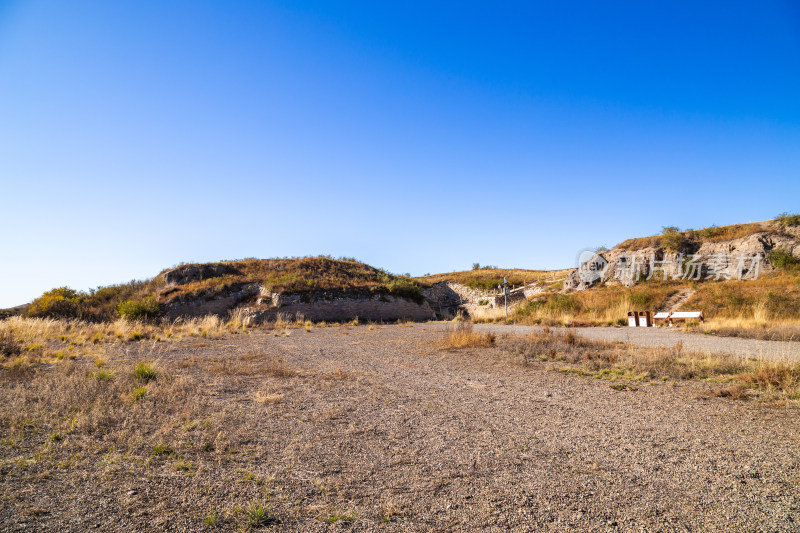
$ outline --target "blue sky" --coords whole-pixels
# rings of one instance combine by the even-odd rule
[[[416,3],[80,1],[62,2],[0,0],[0,307],[23,303],[52,287],[66,285],[79,289],[145,278],[181,261],[326,254],[354,257],[394,272],[424,273],[468,269],[473,262],[509,267],[550,268],[573,266],[579,250],[661,231],[661,226],[700,227],[766,219],[800,207],[800,9],[794,1],[736,2],[624,2]]]

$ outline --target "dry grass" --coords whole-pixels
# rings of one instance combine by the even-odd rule
[[[667,300],[672,295],[683,286],[677,282],[662,282],[658,281],[641,284],[631,288],[616,286],[603,286],[589,290],[564,294],[545,294],[515,308],[512,319],[515,323],[524,324],[565,325],[621,325],[625,323],[628,311],[635,310],[659,309]]]
[[[697,284],[695,294],[684,304],[684,308],[703,310],[707,318],[714,319],[748,320],[748,326],[757,326],[770,322],[793,321],[800,324],[800,276],[794,273],[777,272],[760,276],[758,280],[713,282]]]
[[[749,398],[747,386],[738,384],[729,387],[725,387],[717,389],[706,395],[706,397],[725,397],[737,400],[746,400]]]
[[[449,330],[437,343],[437,348],[447,350],[469,348],[479,348],[492,346],[495,342],[496,336],[490,333],[480,333],[475,331],[471,322],[463,321],[455,324]]]
[[[230,272],[222,276],[195,281],[171,288],[167,291],[169,299],[202,295],[208,296],[221,293],[237,285],[247,283],[259,283],[269,291],[293,293],[309,293],[323,291],[381,292],[414,298],[421,297],[419,285],[415,282],[402,276],[397,276],[350,258],[336,259],[324,256],[311,257],[272,259],[248,259],[220,262],[231,267]],[[156,278],[162,278],[161,274]]]
[[[782,401],[800,405],[800,362],[772,361],[739,358],[723,354],[686,352],[681,343],[672,348],[653,348],[635,347],[625,344],[594,341],[574,336],[570,333],[553,333],[547,328],[542,332],[525,337],[504,338],[499,346],[521,357],[524,366],[536,361],[552,361],[571,365],[560,369],[599,378],[638,380],[705,380],[723,382],[732,382],[748,389],[759,391],[764,399]],[[727,396],[745,398],[743,394],[734,395],[732,391]]]
[[[254,400],[258,403],[266,405],[277,403],[283,399],[283,394],[279,393],[273,393],[265,391],[257,391],[254,395]]]
[[[698,230],[688,230],[676,233],[684,242],[692,244],[697,247],[704,242],[719,242],[746,237],[750,235],[771,229],[774,225],[767,221],[766,223],[758,223],[738,224],[726,226],[705,228]],[[617,248],[633,251],[640,250],[645,248],[660,247],[664,246],[665,240],[665,234],[652,236],[628,239],[617,245]]]
[[[498,350],[476,350],[471,361],[418,349],[420,337],[433,343],[439,333],[396,328],[362,333],[367,339],[383,339],[355,358],[350,338],[331,328],[301,338],[296,349],[264,332],[226,337],[223,343],[188,338],[182,343],[158,346],[164,353],[154,354],[146,343],[117,346],[104,342],[90,345],[97,358],[81,358],[0,371],[0,470],[3,476],[3,523],[14,529],[52,530],[104,528],[118,517],[116,506],[98,508],[98,496],[125,503],[126,528],[147,530],[168,525],[181,529],[249,530],[272,524],[283,530],[343,528],[388,529],[416,530],[451,527],[453,518],[446,516],[431,524],[431,509],[444,509],[455,502],[467,509],[459,528],[472,529],[487,525],[482,509],[497,509],[497,501],[508,502],[502,512],[515,517],[519,501],[552,485],[551,478],[570,491],[587,460],[571,461],[574,449],[553,452],[585,437],[587,427],[610,429],[599,436],[614,436],[603,411],[592,418],[562,417],[577,390],[582,401],[608,389],[574,379],[561,380],[540,371],[538,380]],[[556,365],[594,376],[628,363],[623,346],[592,344],[572,335],[547,333],[521,342],[530,364],[544,356],[543,369]],[[764,367],[739,378],[735,368],[730,378],[708,371],[728,387],[738,384],[780,400],[796,378],[793,367]],[[619,405],[616,416],[639,417],[660,409],[665,399],[686,413],[683,394],[665,394]],[[518,474],[522,459],[550,466],[540,486],[518,488]],[[503,402],[488,402],[491,390],[453,386],[475,376],[488,387],[502,377]],[[518,405],[531,405],[546,390],[554,390],[555,408],[535,413]],[[302,365],[301,377],[287,379],[285,370],[270,371],[283,355],[289,365]],[[559,490],[544,494],[542,503],[563,501],[567,518],[575,511]],[[749,411],[730,421],[736,434],[751,424]],[[656,431],[666,422],[684,423],[679,415],[647,422]],[[612,464],[617,446],[599,460],[590,449],[591,463]],[[531,526],[532,515],[502,526],[514,530]],[[144,383],[138,366],[150,366],[156,377]],[[551,427],[574,426],[553,442]],[[667,362],[654,358],[652,374],[660,376]],[[720,475],[715,457],[710,458],[709,478]],[[616,496],[597,505],[602,510],[620,500]],[[41,513],[30,506],[32,501],[53,511]],[[590,525],[605,526],[608,516],[604,514]],[[598,478],[594,473],[586,490],[594,490]],[[453,328],[467,333],[471,328],[467,322]],[[222,360],[232,360],[233,366],[218,366]],[[775,425],[758,429],[764,436]],[[718,394],[734,398],[735,390]],[[649,440],[639,450],[651,451]],[[509,480],[501,492],[498,481]],[[730,505],[727,492],[721,505]],[[697,491],[707,490],[702,479]]]
[[[265,373],[273,377],[282,378],[289,378],[298,376],[299,372],[293,368],[289,367],[282,358],[268,358],[265,364],[264,369]]]
[[[735,319],[717,319],[689,328],[691,330],[697,330],[710,335],[774,341],[800,341],[800,321],[781,321],[769,323],[743,317]]]
[[[470,310],[470,319],[475,323],[496,323],[504,321],[506,319],[504,307],[498,307],[490,308],[484,307],[478,307]],[[513,316],[515,306],[511,305],[509,307],[509,317]]]

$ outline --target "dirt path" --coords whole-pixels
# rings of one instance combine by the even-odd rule
[[[0,527],[5,530],[73,531],[230,530],[246,526],[240,510],[253,501],[264,501],[275,517],[264,528],[285,531],[383,530],[388,531],[709,531],[788,531],[800,528],[800,437],[797,411],[726,399],[699,399],[715,385],[698,382],[639,384],[638,390],[612,391],[608,382],[553,371],[543,362],[523,368],[518,359],[498,348],[443,353],[432,347],[442,331],[435,325],[291,329],[285,337],[262,332],[197,342],[125,345],[109,355],[109,367],[147,357],[170,371],[173,381],[151,383],[153,401],[132,407],[140,415],[125,424],[129,440],[114,439],[114,425],[93,435],[91,425],[54,443],[30,429],[14,448],[2,448]],[[159,385],[188,390],[187,421],[168,422],[151,435],[131,424],[159,417]],[[266,374],[276,357],[300,373]],[[156,441],[170,445],[175,452],[154,457],[150,451]],[[253,401],[259,391],[280,394],[274,402]],[[38,460],[21,464],[28,448]],[[217,526],[203,526],[208,516],[217,516]],[[200,446],[207,437],[215,443],[212,450]],[[48,455],[34,446],[39,438]]]
[[[645,346],[671,347],[682,341],[685,350],[707,353],[728,353],[737,356],[759,358],[773,360],[793,360],[800,359],[800,342],[782,341],[769,341],[688,333],[679,330],[664,328],[643,328],[577,327],[570,330],[592,340],[620,341]],[[541,328],[537,326],[499,325],[477,325],[478,328],[501,334],[524,334]],[[440,328],[447,327],[441,324]]]
[[[678,291],[667,299],[661,311],[666,312],[674,312],[679,310],[680,306],[692,296],[696,291],[690,288],[685,288]]]

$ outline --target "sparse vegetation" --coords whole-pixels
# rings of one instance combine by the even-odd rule
[[[146,396],[147,392],[147,388],[143,385],[144,386],[135,387],[132,392],[132,397],[134,401],[137,401],[142,399]]]
[[[329,513],[325,518],[325,522],[330,524],[347,523],[353,522],[355,519],[355,513],[349,512],[341,512],[336,509],[332,509]]]
[[[769,254],[769,260],[777,269],[784,270],[789,270],[796,269],[800,263],[800,260],[793,255],[788,251],[781,249],[772,249]]]
[[[161,313],[158,302],[151,295],[140,300],[127,300],[119,304],[117,311],[120,317],[129,320],[135,320],[150,319],[158,317]]]
[[[547,328],[543,332],[521,337],[503,339],[502,347],[522,357],[522,364],[527,366],[536,361],[553,361],[570,364],[562,370],[598,378],[635,381],[666,380],[712,380],[722,382],[732,382],[746,388],[757,390],[765,394],[766,399],[793,402],[800,400],[800,362],[768,361],[753,359],[742,359],[724,354],[705,354],[686,352],[680,343],[672,348],[646,348],[614,343],[594,341],[577,337],[569,333],[554,333]],[[627,388],[617,386],[618,391]],[[742,393],[735,397],[744,398]]]
[[[245,514],[247,521],[246,525],[250,528],[255,528],[267,525],[274,519],[270,513],[270,505],[259,502],[252,502],[245,510]]]
[[[22,344],[14,338],[13,331],[6,330],[4,331],[0,331],[0,356],[5,358],[18,356],[22,351]]]
[[[490,488],[492,475],[517,473],[520,459],[553,457],[553,448],[539,446],[531,433],[548,410],[515,409],[544,398],[569,408],[577,378],[544,374],[555,371],[587,376],[578,396],[585,400],[594,378],[609,380],[595,389],[622,401],[640,392],[648,382],[665,383],[657,400],[643,406],[668,405],[684,410],[684,395],[670,395],[672,381],[685,388],[687,379],[712,382],[690,384],[723,402],[738,398],[792,405],[797,403],[798,368],[689,353],[680,348],[640,351],[621,344],[592,343],[575,335],[549,332],[523,339],[492,338],[463,320],[445,338],[432,328],[377,327],[375,331],[320,327],[316,334],[275,339],[270,331],[229,329],[223,342],[202,341],[187,334],[200,323],[170,325],[178,339],[156,354],[149,343],[119,345],[111,332],[96,344],[91,340],[102,324],[17,318],[10,320],[24,345],[41,341],[45,348],[21,355],[26,371],[0,370],[0,465],[8,491],[34,486],[33,498],[68,481],[76,491],[61,500],[57,490],[48,494],[82,530],[93,522],[75,514],[73,506],[93,505],[90,488],[101,482],[110,495],[129,502],[131,524],[149,524],[153,516],[135,514],[153,505],[138,494],[159,494],[159,519],[186,522],[191,528],[256,529],[273,524],[288,529],[360,526],[376,529],[387,521],[408,529],[425,529],[425,505],[399,491],[375,497],[373,475],[382,486],[395,486],[449,503],[463,494],[463,478]],[[403,450],[408,440],[442,473],[421,479],[417,460]],[[79,339],[77,359],[57,361],[46,355],[51,343],[62,346]],[[477,439],[485,438],[482,450],[463,442],[459,435],[472,426]],[[37,514],[36,521],[26,516],[28,527],[45,526],[62,518]],[[548,459],[542,462],[556,476],[575,476]],[[188,515],[184,495],[194,493],[196,509]],[[437,349],[466,348],[455,357],[430,348],[432,342]],[[555,420],[593,432],[557,414]],[[478,420],[492,420],[491,434],[478,424]],[[116,376],[111,380],[96,379],[98,370]],[[473,501],[488,502],[482,491],[474,491]],[[620,403],[618,412],[642,412]]]
[[[776,217],[779,222],[784,225],[789,226],[796,226],[800,225],[800,214],[784,212]]]
[[[439,341],[437,346],[441,349],[451,349],[474,348],[488,347],[494,344],[496,336],[490,333],[480,333],[475,331],[471,322],[465,321],[456,323]]]
[[[506,269],[482,267],[478,269],[460,272],[446,273],[425,276],[417,279],[420,283],[427,285],[439,282],[450,281],[464,285],[473,289],[486,290],[497,289],[498,285],[502,284],[504,277],[510,286],[539,281],[545,282],[554,279],[563,278],[570,270],[547,271],[541,270]]]
[[[690,248],[698,248],[703,242],[720,242],[744,237],[766,230],[762,223],[749,223],[724,226],[712,226],[698,230],[688,229],[682,232],[677,226],[670,226],[664,227],[661,235],[635,238],[628,239],[617,245],[618,248],[633,251],[656,247],[662,247],[670,251],[675,252]]]
[[[107,287],[102,287],[86,292],[81,292],[65,287],[56,288],[46,292],[30,304],[26,311],[26,316],[34,318],[46,318],[79,319],[93,321],[109,321],[118,316],[120,305],[127,301],[137,302],[146,300],[154,295],[163,285],[163,280],[158,278],[147,281],[134,281],[124,284]],[[153,305],[146,302],[146,306]]]
[[[584,291],[564,294],[552,293],[538,296],[516,308],[511,318],[514,322],[522,324],[570,325],[604,325],[613,326],[623,324],[629,310],[648,310],[659,309],[670,296],[679,290],[680,286],[678,282],[663,282],[657,281],[628,288],[617,286],[603,286]]]

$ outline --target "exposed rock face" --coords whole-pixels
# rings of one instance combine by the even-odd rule
[[[327,298],[313,298],[306,302],[301,295],[282,295],[276,304],[263,308],[252,307],[247,310],[251,321],[256,322],[275,319],[280,315],[293,319],[300,316],[306,319],[316,321],[345,321],[354,319],[379,321],[410,320],[429,320],[437,317],[427,301],[420,305],[410,300],[389,295],[375,295],[371,297],[354,297],[346,296]]]
[[[183,316],[196,317],[210,314],[225,316],[229,310],[238,305],[252,299],[260,293],[262,287],[255,283],[238,283],[230,286],[221,292],[215,292],[205,296],[195,296],[172,299],[165,304],[165,315],[171,319]]]
[[[230,265],[222,263],[207,263],[209,264],[187,265],[182,265],[163,273],[163,275],[167,286],[182,285],[194,281],[198,281],[230,274],[235,274],[239,273],[237,269]]]
[[[428,304],[437,315],[441,317],[446,317],[455,315],[459,310],[464,298],[459,289],[461,285],[456,284],[449,282],[437,282],[422,292]]]
[[[564,281],[564,291],[583,290],[598,284],[620,284],[633,287],[638,281],[654,278],[663,279],[704,280],[751,279],[774,269],[769,260],[769,253],[775,249],[782,249],[800,258],[800,227],[771,228],[740,238],[716,242],[684,245],[678,252],[671,252],[661,247],[651,247],[633,251],[617,248],[597,253],[581,267],[571,272]],[[594,265],[602,264],[604,268],[595,270]]]

